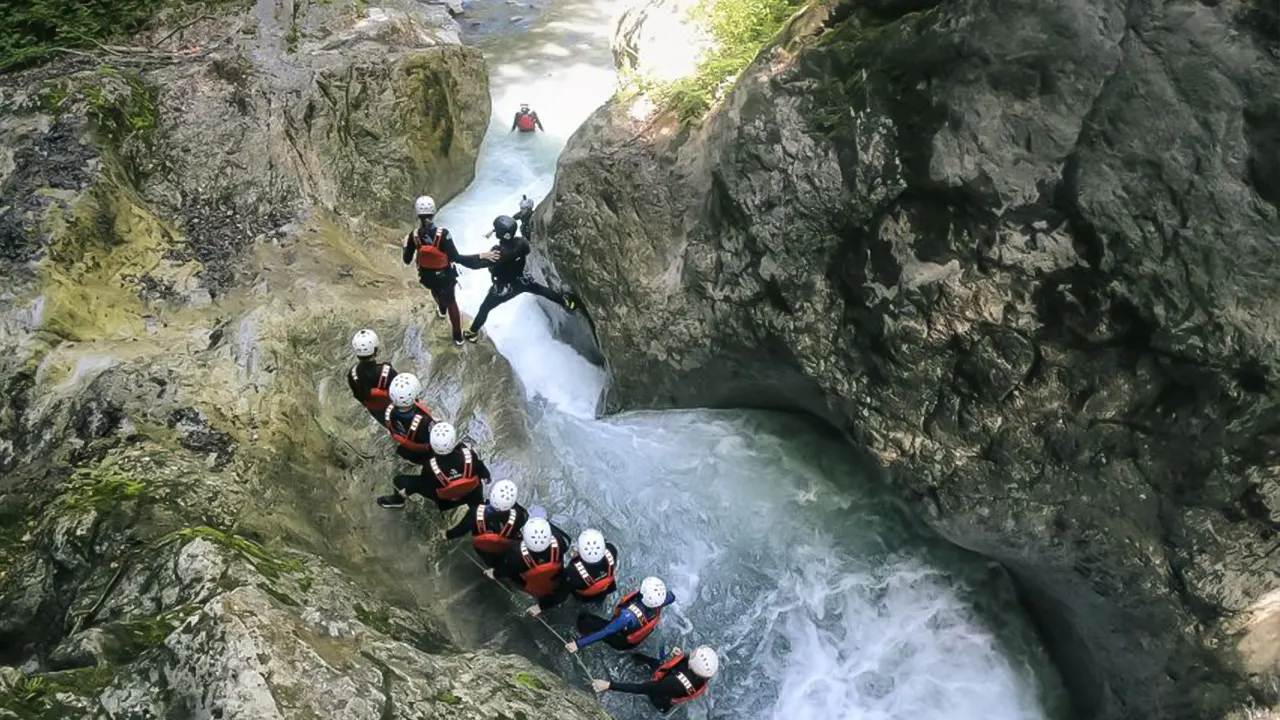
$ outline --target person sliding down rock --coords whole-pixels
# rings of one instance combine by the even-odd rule
[[[362,329],[355,334],[351,341],[351,347],[358,360],[347,376],[348,385],[355,399],[363,404],[371,415],[379,422],[383,422],[385,412],[390,404],[389,386],[398,374],[390,363],[376,361],[379,339],[372,329]]]
[[[465,506],[474,507],[484,503],[483,484],[489,484],[490,474],[477,452],[465,444],[457,442],[455,426],[443,421],[437,421],[430,427],[429,442],[433,455],[423,467],[421,474],[400,474],[393,478],[394,493],[377,499],[378,504],[385,508],[404,508],[408,495],[421,495],[432,500],[442,512]]]
[[[691,655],[685,656],[677,647],[666,661],[633,652],[632,657],[653,671],[652,679],[643,683],[617,683],[601,679],[592,680],[593,689],[597,692],[609,691],[645,695],[656,709],[665,713],[677,706],[701,695],[718,670],[718,657],[710,647],[698,647]]]
[[[536,112],[531,111],[528,103],[521,103],[518,111],[514,117],[511,131],[518,130],[523,133],[536,131],[535,129],[545,131]]]
[[[602,640],[617,650],[630,650],[640,645],[656,628],[661,618],[663,608],[675,602],[676,598],[659,578],[650,576],[644,579],[639,590],[626,595],[616,606],[611,620],[607,621],[590,613],[580,613],[577,620],[577,628],[582,637],[568,643],[565,648],[571,653]]]
[[[522,531],[522,540],[508,549],[501,568],[485,571],[489,577],[502,576],[515,582],[527,593],[538,599],[549,598],[555,595],[563,573],[563,561],[570,542],[567,535],[543,517],[529,518]]]
[[[584,602],[600,602],[617,588],[615,581],[619,554],[615,546],[606,542],[601,532],[595,529],[588,529],[579,534],[576,552],[572,552],[561,582],[554,596],[529,607],[527,613],[536,617],[544,609],[558,605],[571,594]]]
[[[528,511],[517,502],[518,491],[515,483],[503,479],[492,486],[488,501],[479,505],[463,516],[455,526],[442,532],[444,539],[455,539],[470,533],[473,548],[488,569],[501,568],[507,552],[513,544],[517,544],[522,530],[528,519]]]
[[[478,333],[486,321],[489,313],[499,305],[508,301],[525,292],[529,292],[547,299],[560,305],[568,311],[574,311],[578,305],[572,297],[564,295],[534,281],[528,274],[526,259],[531,249],[529,243],[516,235],[516,220],[503,214],[494,220],[494,230],[500,242],[489,251],[478,256],[481,262],[477,267],[488,267],[492,277],[492,285],[470,326],[464,333],[464,337],[471,342],[478,342]]]
[[[418,401],[422,386],[415,374],[401,373],[391,382],[388,390],[391,404],[384,413],[383,422],[391,437],[398,445],[396,452],[404,460],[421,465],[426,464],[433,456],[430,444],[430,429],[434,421],[426,405]]]
[[[420,196],[415,201],[414,207],[420,226],[406,236],[402,257],[404,265],[414,261],[418,267],[419,282],[432,293],[440,317],[448,316],[451,324],[453,342],[462,346],[461,317],[456,301],[456,288],[458,272],[453,263],[459,262],[459,254],[448,230],[435,224],[433,219],[436,212],[436,206],[432,197]]]

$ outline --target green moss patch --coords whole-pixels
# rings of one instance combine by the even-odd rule
[[[131,500],[144,498],[146,487],[144,482],[131,476],[112,464],[108,462],[89,468],[78,468],[73,474],[68,488],[56,501],[65,508],[78,510],[91,509],[103,511],[115,508]]]
[[[514,682],[519,686],[538,691],[547,691],[547,685],[531,674],[526,672],[517,672],[514,676]]]
[[[268,550],[258,543],[244,537],[207,526],[197,526],[176,531],[173,536],[180,540],[188,540],[200,538],[212,542],[240,555],[251,564],[265,577],[275,580],[286,574],[300,574],[306,569],[301,559],[283,556]]]

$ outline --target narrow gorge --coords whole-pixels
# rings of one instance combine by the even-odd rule
[[[710,644],[722,660],[710,691],[676,715],[691,720],[1146,720],[1269,720],[1276,699],[1279,488],[1272,459],[1274,343],[1266,342],[1280,171],[1280,24],[1264,3],[990,0],[833,0],[829,4],[672,0],[229,0],[85,3],[51,21],[64,0],[24,0],[0,40],[0,472],[0,719],[276,718],[550,720],[655,718],[643,698],[591,691],[587,676],[639,680],[632,662],[599,646],[568,656],[561,641],[476,568],[467,545],[439,539],[445,520],[428,504],[388,512],[372,502],[406,466],[344,384],[352,332],[375,328],[387,359],[424,379],[424,401],[570,535],[592,525],[620,548],[623,586],[657,573],[678,598],[647,648]],[[457,347],[399,252],[414,195],[433,194],[462,253],[485,251],[493,217],[537,199],[536,274],[585,298],[585,315],[524,295],[493,312],[479,344]],[[462,272],[459,304],[473,316],[490,284],[487,272]],[[523,101],[539,111],[546,133],[510,134],[510,113]],[[545,613],[556,633],[571,635],[575,603]],[[109,20],[114,34],[83,34]]]

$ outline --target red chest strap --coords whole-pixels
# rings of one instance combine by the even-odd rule
[[[383,363],[379,379],[377,383],[377,388],[382,389],[386,389],[388,384],[388,379],[391,369],[391,365]]]

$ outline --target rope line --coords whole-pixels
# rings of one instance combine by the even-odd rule
[[[560,641],[560,647],[563,648],[569,642],[558,632],[540,615],[535,618]],[[578,653],[570,653],[578,666],[582,671],[589,685],[594,678],[594,676],[582,660]],[[521,599],[516,593],[504,584],[496,577],[496,576],[491,579],[501,587],[509,596],[518,601]],[[471,562],[483,571],[488,569],[473,556],[467,555]]]

